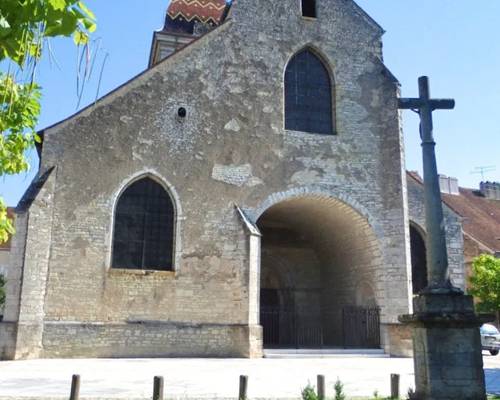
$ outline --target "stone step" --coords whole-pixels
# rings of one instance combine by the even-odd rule
[[[288,358],[336,358],[359,357],[387,358],[391,357],[381,349],[264,349],[264,358],[275,358],[279,359]]]

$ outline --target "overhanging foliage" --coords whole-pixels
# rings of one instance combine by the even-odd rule
[[[49,38],[60,36],[72,37],[76,45],[87,45],[89,34],[96,29],[95,17],[82,1],[74,0],[1,0],[0,13],[0,62],[7,64],[7,73],[0,73],[0,176],[7,174],[16,174],[27,170],[29,166],[25,153],[39,139],[35,131],[40,113],[41,89],[34,80],[37,64],[43,53],[44,45]],[[0,243],[5,242],[14,231],[12,222],[7,216],[5,203],[0,198]]]

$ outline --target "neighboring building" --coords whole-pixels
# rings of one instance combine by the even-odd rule
[[[261,357],[263,347],[381,347],[390,354],[407,354],[411,343],[397,316],[411,311],[410,224],[398,104],[399,84],[382,63],[382,28],[350,0],[234,1],[231,7],[219,0],[172,0],[164,29],[154,35],[150,69],[86,109],[42,132],[40,171],[17,208],[17,234],[13,243],[5,319],[0,325],[0,356],[7,358],[57,357],[215,356]],[[460,261],[453,272],[458,285],[464,284]],[[421,228],[421,211],[413,213]],[[450,215],[455,234],[459,223]]]
[[[472,271],[472,263],[474,258],[482,254],[488,254],[499,257],[500,253],[500,183],[494,182],[481,182],[479,190],[460,187],[457,178],[440,175],[440,182],[441,194],[444,205],[445,218],[447,230],[448,250],[452,280],[459,286],[466,286]],[[410,226],[414,224],[419,227],[415,230],[422,232],[423,240],[411,248],[415,252],[422,242],[425,254],[425,244],[423,198],[419,198],[417,193],[423,193],[423,181],[417,172],[411,171],[408,175],[408,188],[410,220]],[[413,259],[413,263],[419,263],[418,259],[425,257],[416,255]],[[458,266],[462,258],[465,263],[465,270]],[[461,240],[456,233],[460,230]]]
[[[442,192],[443,199],[449,207],[462,217],[463,232],[464,240],[464,252],[467,275],[470,276],[472,269],[472,262],[474,258],[482,254],[488,254],[500,257],[500,183],[496,182],[481,182],[479,190],[459,187],[457,182],[456,186],[458,190],[451,193],[445,189]]]
[[[427,285],[426,248],[426,237],[423,180],[416,171],[408,171],[407,176],[408,198],[410,226],[410,242],[412,265],[413,289],[414,294],[417,293]],[[466,277],[464,267],[464,256],[463,252],[464,242],[462,231],[462,218],[444,199],[445,195],[443,195],[443,208],[446,230],[448,260],[451,280],[454,285],[463,289],[466,284]],[[458,193],[458,185],[455,185],[456,180],[451,181],[451,191]],[[443,187],[443,180],[440,185]],[[446,186],[449,190],[450,185]]]

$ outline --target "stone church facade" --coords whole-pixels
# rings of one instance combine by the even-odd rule
[[[351,0],[235,0],[231,5],[215,0],[172,0],[164,30],[155,34],[149,69],[88,108],[42,132],[40,172],[16,209],[17,232],[12,245],[4,320],[0,324],[0,357],[11,359],[41,357],[146,357],[177,356],[260,357],[266,345],[305,347],[349,347],[349,314],[357,327],[361,313],[377,310],[375,342],[358,342],[361,347],[373,345],[395,355],[407,353],[410,341],[398,322],[398,315],[408,313],[411,301],[410,221],[400,115],[396,106],[400,86],[382,62],[382,29]],[[460,220],[452,214],[451,247],[460,245]],[[463,261],[458,258],[453,266],[459,285]],[[415,207],[414,218],[422,220],[422,208]],[[418,203],[421,189],[416,186],[414,197]]]

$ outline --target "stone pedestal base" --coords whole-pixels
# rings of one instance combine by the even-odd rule
[[[398,323],[391,324],[381,324],[381,335],[383,350],[392,357],[413,357],[413,353],[412,330],[410,326]]]
[[[482,323],[481,319],[475,315],[471,296],[452,294],[422,294],[414,299],[414,314],[399,317],[401,322],[409,324],[413,329],[413,338],[416,392],[415,399],[422,400],[486,400],[485,385],[479,328]]]
[[[12,322],[0,322],[0,360],[13,360],[15,356],[17,324]]]

